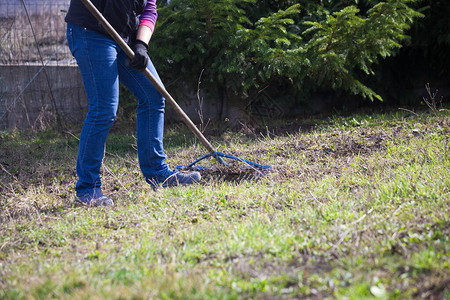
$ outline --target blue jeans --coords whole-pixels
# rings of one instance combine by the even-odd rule
[[[138,100],[137,115],[137,141],[139,165],[145,178],[153,178],[157,180],[163,180],[173,173],[166,163],[166,155],[163,149],[163,136],[165,100],[144,75],[136,70],[126,66],[126,55],[116,42],[104,35],[72,24],[67,24],[67,31],[68,45],[79,66],[89,103],[89,109],[81,132],[76,170],[79,179],[76,185],[77,196],[90,194],[96,197],[102,195],[101,189],[100,170],[105,148],[105,144],[109,131],[115,120],[119,101],[119,80],[129,89]],[[160,80],[158,75],[151,61],[147,67],[156,78]]]

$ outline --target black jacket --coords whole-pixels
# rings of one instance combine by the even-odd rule
[[[143,11],[147,3],[147,0],[91,0],[91,1],[125,41],[129,42],[134,40],[136,32],[139,26],[139,16]],[[76,25],[108,35],[99,22],[91,14],[80,0],[71,0],[69,9],[65,19],[66,22]]]

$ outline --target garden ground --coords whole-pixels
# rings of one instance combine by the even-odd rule
[[[245,124],[239,131],[225,131],[219,135],[206,132],[219,151],[273,166],[273,170],[262,180],[237,183],[207,180],[192,186],[153,190],[143,181],[138,165],[135,136],[128,130],[119,127],[109,136],[102,174],[104,192],[116,201],[114,208],[86,208],[73,206],[78,130],[59,133],[48,131],[37,133],[16,132],[0,134],[0,299],[44,299],[53,298],[76,299],[206,299],[399,298],[450,299],[450,173],[450,117],[448,111],[439,112],[398,111],[386,114],[339,116],[315,120],[290,120],[261,127]],[[182,125],[171,125],[166,129],[165,143],[170,166],[185,164],[206,153]]]

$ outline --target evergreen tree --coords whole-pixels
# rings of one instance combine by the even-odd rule
[[[224,92],[228,99],[248,99],[275,82],[288,82],[298,90],[321,88],[345,91],[373,99],[382,99],[377,93],[363,83],[363,78],[368,75],[373,75],[373,66],[382,58],[393,55],[408,38],[406,34],[414,19],[422,15],[411,7],[416,0],[388,0],[384,1],[364,0],[306,0],[302,1],[284,0],[171,0],[167,6],[160,5],[158,27],[158,33],[152,40],[150,51],[157,64],[160,71],[166,77],[195,85],[202,73],[202,83],[212,89]]]

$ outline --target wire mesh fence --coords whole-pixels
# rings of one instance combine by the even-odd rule
[[[23,129],[44,129],[51,126],[60,125],[62,121],[70,123],[78,122],[83,119],[87,106],[87,102],[81,78],[77,69],[76,63],[67,46],[65,16],[71,0],[0,0],[0,130]]]
[[[69,0],[0,0],[0,55],[2,64],[39,64],[46,63],[71,64],[75,63],[68,49],[64,46],[66,41],[65,32],[65,25],[64,18],[70,2]]]

